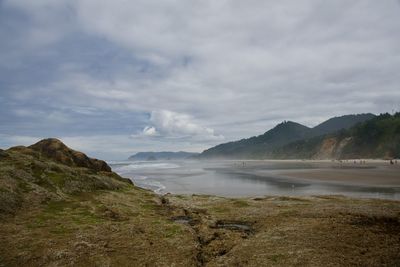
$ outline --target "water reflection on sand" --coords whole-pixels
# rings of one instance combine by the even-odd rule
[[[121,162],[112,164],[113,170],[125,177],[131,178],[137,186],[153,190],[158,193],[191,194],[206,194],[232,197],[249,196],[282,195],[317,195],[338,194],[356,197],[365,197],[395,199],[400,199],[400,168],[389,169],[382,163],[374,163],[361,165],[324,162],[278,161],[169,161],[156,162]],[[383,187],[379,181],[387,176],[386,184],[382,181]],[[350,179],[355,175],[358,179]],[[336,176],[342,179],[335,179]]]

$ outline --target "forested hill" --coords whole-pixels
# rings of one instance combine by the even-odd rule
[[[312,136],[312,130],[305,126],[294,122],[288,121],[277,125],[277,126],[261,135],[238,141],[221,144],[207,150],[206,150],[199,155],[200,158],[259,158],[264,156],[265,152],[286,144],[290,142],[302,139],[307,137]]]
[[[319,135],[331,133],[335,132],[342,129],[346,129],[350,128],[356,124],[362,122],[369,120],[375,117],[375,115],[371,113],[365,113],[367,114],[350,115],[346,115],[329,119],[313,128],[315,135]]]
[[[260,159],[272,157],[272,152],[281,147],[296,141],[305,140],[321,135],[336,132],[343,129],[347,129],[359,123],[375,117],[375,115],[368,113],[369,114],[348,115],[332,118],[320,124],[313,128],[308,127],[292,121],[286,121],[279,124],[270,130],[261,135],[237,141],[221,144],[204,151],[197,157],[201,159],[215,158],[246,159]]]
[[[386,113],[364,122],[356,125],[347,130],[343,130],[333,134],[329,134],[299,141],[291,143],[279,148],[275,149],[271,155],[271,158],[287,159],[291,158],[320,159],[339,159],[362,158],[400,158],[400,112],[392,115]]]

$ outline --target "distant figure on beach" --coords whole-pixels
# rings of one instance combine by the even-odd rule
[[[394,164],[394,163],[392,159],[390,161],[391,166],[392,165]]]

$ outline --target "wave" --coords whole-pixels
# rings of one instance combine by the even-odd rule
[[[126,161],[128,160],[123,161],[125,160],[117,161],[114,160],[110,161],[109,160],[105,162],[107,162],[107,164],[112,165],[126,165],[132,163],[132,161]]]
[[[152,186],[158,187],[152,191],[156,192],[155,193],[159,194],[163,194],[163,191],[167,188],[164,185],[159,182],[156,182],[156,181],[152,183],[151,182]]]
[[[134,177],[130,178],[130,179],[134,181],[137,180],[142,181],[148,179],[148,177],[146,176],[135,175]]]
[[[180,166],[176,164],[172,163],[156,162],[135,162],[131,163],[123,163],[111,164],[112,168],[118,173],[122,173],[136,170],[145,169],[170,169],[179,168]]]
[[[164,194],[165,192],[166,187],[161,183],[158,181],[151,180],[147,180],[148,177],[144,176],[140,177],[141,176],[136,176],[133,178],[131,178],[135,185],[139,186],[139,187],[151,190],[157,194]]]

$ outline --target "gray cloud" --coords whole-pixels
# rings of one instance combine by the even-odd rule
[[[171,142],[170,135],[185,136],[185,140],[176,138],[174,143],[176,151],[191,144],[200,150],[221,141],[217,136],[224,136],[227,141],[261,133],[283,120],[294,120],[312,126],[332,116],[351,113],[372,112],[379,113],[399,108],[400,95],[399,91],[400,47],[400,22],[398,1],[338,1],[330,2],[314,0],[294,1],[176,1],[101,1],[97,0],[63,1],[40,0],[36,1],[10,0],[0,3],[0,38],[5,41],[0,44],[0,102],[5,103],[0,110],[6,117],[1,118],[0,133],[31,136],[60,135],[66,132],[69,138],[84,136],[124,136],[133,149],[136,145],[129,136],[145,129],[149,140],[139,138],[151,150]],[[173,127],[178,133],[173,133],[154,119],[151,112],[165,110],[186,118],[184,125],[191,125],[197,130]]]

